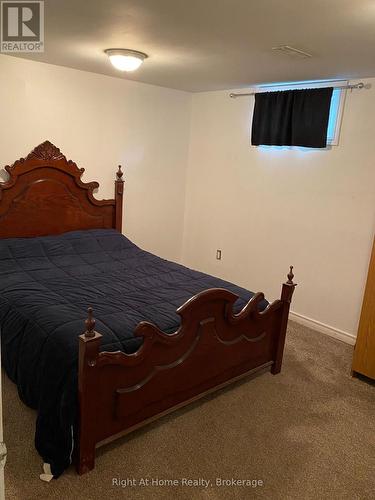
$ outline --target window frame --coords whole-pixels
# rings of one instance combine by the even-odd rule
[[[350,81],[346,80],[336,80],[334,81],[304,81],[284,83],[279,83],[260,85],[256,86],[255,92],[274,91],[282,91],[299,89],[331,87],[335,88],[348,85]],[[337,146],[339,143],[343,113],[346,95],[346,89],[340,89],[338,109],[337,112],[333,136],[327,138],[327,146]]]

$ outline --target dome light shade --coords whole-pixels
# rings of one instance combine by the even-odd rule
[[[109,58],[113,66],[117,69],[121,71],[134,71],[140,67],[143,62],[148,56],[144,53],[138,51],[126,49],[106,49],[105,52]]]

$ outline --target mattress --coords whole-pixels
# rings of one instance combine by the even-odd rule
[[[154,322],[161,330],[171,333],[179,327],[179,318],[175,310],[192,296],[208,288],[225,288],[240,296],[235,305],[238,310],[252,297],[253,293],[222,280],[165,260],[143,250],[114,229],[70,232],[57,236],[5,239],[0,240],[0,322],[2,349],[2,362],[7,374],[17,386],[20,397],[25,404],[37,410],[35,445],[43,460],[51,465],[52,474],[57,478],[72,461],[77,424],[77,393],[78,335],[83,332],[88,306],[93,307],[97,331],[102,334],[101,350],[134,353],[140,346],[143,340],[132,335],[136,326],[142,320]],[[264,300],[260,306],[263,310],[268,303]]]

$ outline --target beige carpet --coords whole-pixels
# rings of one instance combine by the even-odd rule
[[[99,450],[95,470],[79,478],[72,468],[60,478],[47,484],[40,481],[41,461],[33,446],[35,414],[20,402],[14,385],[4,376],[4,412],[5,438],[8,449],[8,461],[6,467],[6,498],[21,500],[44,499],[95,499],[114,498],[139,499],[249,499],[254,498],[275,499],[318,499],[375,499],[375,386],[350,377],[352,347],[290,322],[282,374],[275,376],[267,373],[235,385],[171,415],[148,427]],[[113,478],[161,480],[204,479],[213,482],[207,488],[190,486],[129,486],[124,488],[113,485]],[[216,486],[216,478],[264,481],[262,486]]]

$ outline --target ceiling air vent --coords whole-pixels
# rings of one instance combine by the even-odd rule
[[[306,52],[291,46],[287,45],[280,45],[282,46],[272,47],[272,51],[277,51],[285,54],[291,57],[307,58],[311,58],[313,56],[312,55]]]

